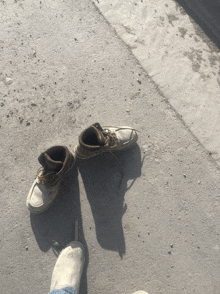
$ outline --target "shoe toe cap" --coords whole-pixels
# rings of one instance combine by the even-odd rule
[[[38,180],[35,180],[29,192],[26,204],[28,209],[32,212],[34,213],[38,213],[43,212],[46,208],[53,201],[54,195],[50,195],[52,194],[51,191],[38,182]]]
[[[120,143],[123,144],[130,144],[128,145],[136,143],[138,136],[136,130],[128,128],[124,129],[122,129],[117,131],[117,137]]]
[[[36,185],[33,190],[32,193],[32,195],[30,201],[30,205],[34,207],[39,207],[43,205],[44,204],[43,199],[43,193],[42,189],[40,189],[38,185]]]

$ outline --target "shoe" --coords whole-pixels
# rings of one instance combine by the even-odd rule
[[[85,261],[84,250],[83,245],[77,241],[72,241],[66,248],[62,250],[58,258],[53,271],[52,275],[50,291],[59,290],[65,288],[67,293],[73,293],[72,288],[79,294],[80,283],[81,277],[83,270],[83,266]]]
[[[132,293],[134,294],[149,294],[147,292],[143,291],[138,291],[136,292]]]
[[[122,150],[134,146],[137,141],[138,135],[137,137],[137,132],[135,129],[128,127],[116,127],[106,126],[101,127],[99,123],[96,123],[91,126],[82,132],[79,137],[79,144],[75,148],[75,155],[80,159],[86,159],[105,152],[112,152]]]
[[[64,146],[53,146],[45,151],[39,156],[38,160],[42,166],[38,171],[37,176],[29,192],[26,203],[27,208],[29,209],[31,213],[41,213],[48,209],[57,196],[61,183],[65,181],[65,176],[75,163],[75,158],[68,148]]]

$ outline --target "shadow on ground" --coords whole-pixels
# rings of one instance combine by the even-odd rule
[[[122,152],[118,152],[113,154],[107,153],[99,155],[87,160],[78,160],[77,164],[82,178],[85,189],[95,222],[97,239],[101,247],[108,250],[118,251],[121,259],[126,252],[126,248],[122,224],[122,219],[123,215],[126,211],[127,207],[124,201],[125,192],[130,189],[137,177],[141,176],[141,169],[142,165],[140,148],[137,144],[133,149]]]
[[[220,1],[218,0],[175,0],[186,12],[201,28],[213,43],[215,43],[218,48],[220,49]]]
[[[78,178],[78,172],[75,166],[69,173],[65,184],[61,187],[59,195],[53,206],[52,206],[45,212],[41,214],[30,214],[30,218],[32,229],[39,247],[43,252],[45,252],[52,248],[55,254],[58,256],[59,252],[70,242],[75,240],[75,223],[78,219],[78,223],[79,233],[78,231],[79,238],[78,240],[83,244],[86,250],[86,263],[84,267],[84,272],[82,278],[81,288],[80,293],[87,294],[87,275],[86,275],[89,259],[87,244],[86,244],[82,227],[82,221],[80,203],[79,187]]]

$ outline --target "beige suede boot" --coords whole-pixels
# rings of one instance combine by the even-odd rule
[[[27,208],[33,213],[41,213],[48,209],[57,196],[61,183],[65,182],[65,178],[69,170],[71,169],[75,162],[75,158],[68,148],[64,146],[53,146],[44,152],[39,156],[38,160],[42,166],[37,173],[37,177],[34,181],[27,198],[26,203]]]
[[[113,152],[122,150],[134,146],[137,141],[138,136],[136,130],[130,127],[119,127],[105,126],[101,127],[99,123],[96,123],[91,126],[82,132],[79,137],[79,144],[75,148],[75,156],[81,159],[86,159],[105,152]]]

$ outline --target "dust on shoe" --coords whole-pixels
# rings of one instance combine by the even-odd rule
[[[138,137],[137,132],[134,128],[124,126],[120,127],[106,126],[101,127],[100,123],[95,123],[81,133],[79,137],[79,144],[75,147],[75,151],[76,157],[82,159],[86,159],[105,152],[112,152],[121,150],[129,148],[136,144]]]
[[[66,146],[53,146],[44,152],[39,156],[38,160],[42,166],[37,173],[37,177],[32,185],[27,198],[26,203],[27,208],[29,209],[31,213],[41,213],[48,209],[53,202],[57,196],[61,183],[65,181],[65,178],[69,170],[71,169],[75,162],[75,158],[73,154],[69,150]]]

